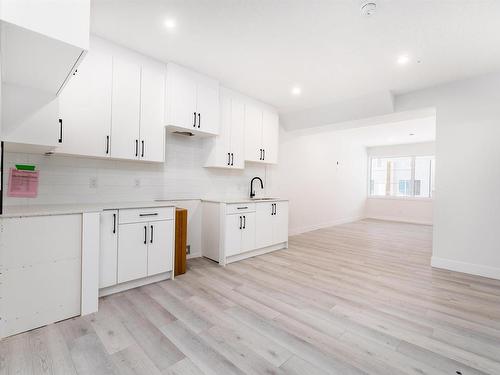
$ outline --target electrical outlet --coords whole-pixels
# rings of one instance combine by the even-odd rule
[[[135,178],[137,179],[134,179],[134,186],[135,188],[139,188],[141,185],[141,180],[139,178]]]
[[[189,255],[190,253],[190,245],[187,245],[186,250],[186,254]]]
[[[98,182],[97,177],[91,177],[89,180],[89,187],[92,189],[96,189],[98,186]]]

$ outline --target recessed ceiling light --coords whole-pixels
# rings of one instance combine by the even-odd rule
[[[301,94],[301,88],[297,86],[296,86],[294,87],[293,87],[291,91],[292,95],[293,95],[297,96]]]
[[[409,136],[414,136],[416,134],[412,133],[409,133]]]
[[[397,63],[400,65],[404,65],[408,63],[410,60],[408,55],[400,55],[397,59]]]
[[[176,23],[175,19],[169,18],[164,21],[164,26],[168,29],[174,29],[176,27]]]

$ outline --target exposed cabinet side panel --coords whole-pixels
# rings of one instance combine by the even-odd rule
[[[112,56],[98,50],[91,50],[80,65],[76,73],[68,83],[60,96],[60,116],[63,122],[63,142],[58,145],[56,152],[62,153],[100,157],[110,156],[111,116],[112,81]]]
[[[149,161],[164,162],[164,157],[165,130],[164,127],[165,105],[165,70],[163,66],[153,67],[147,66],[143,66],[141,72],[141,100],[140,123],[140,159]]]
[[[1,234],[0,243],[0,262],[2,271],[0,275],[0,302],[3,324],[3,335],[7,336],[32,329],[81,314],[81,283],[82,215],[56,215],[51,216],[0,219]]]
[[[137,159],[139,155],[140,94],[140,80],[141,70],[140,65],[119,58],[113,57],[113,64],[112,106],[112,120],[111,153],[112,157],[126,159]]]

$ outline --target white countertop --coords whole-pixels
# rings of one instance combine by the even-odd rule
[[[171,202],[173,201],[160,200],[158,201],[121,202],[116,202],[88,204],[59,204],[37,205],[9,206],[4,206],[3,213],[0,218],[34,216],[61,215],[68,214],[75,214],[91,212],[99,212],[104,210],[115,209],[145,208],[158,207],[172,207],[176,205]]]
[[[203,199],[201,200],[205,202],[222,203],[231,204],[250,203],[254,203],[271,202],[284,201],[288,201],[288,199],[279,198],[275,198],[273,197],[272,199],[264,198],[266,199],[260,198],[254,198],[228,199]]]

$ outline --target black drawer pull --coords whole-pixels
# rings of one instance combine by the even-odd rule
[[[159,215],[157,214],[159,213],[142,213],[144,214],[139,214],[140,217],[155,216]]]
[[[237,207],[238,210],[244,209],[248,209],[248,206],[244,206],[246,207]]]

